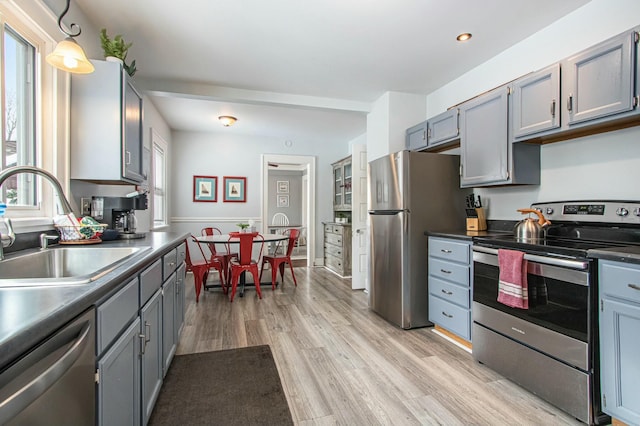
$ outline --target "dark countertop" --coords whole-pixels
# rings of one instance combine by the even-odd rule
[[[593,258],[636,264],[640,264],[640,246],[627,246],[623,247],[619,247],[604,249],[594,249],[588,251],[588,256]]]
[[[116,268],[95,281],[86,284],[61,286],[0,287],[0,370],[14,359],[40,342],[59,328],[92,306],[112,295],[125,283],[128,277],[134,276],[188,237],[187,233],[151,232],[143,239],[106,241],[94,247],[151,247],[126,260]],[[86,250],[90,250],[92,246],[86,246]]]
[[[425,235],[429,236],[458,239],[471,240],[475,237],[491,237],[497,235],[512,234],[516,221],[494,220],[487,220],[488,229],[484,231],[468,231],[464,228],[450,229],[432,229],[424,231]]]

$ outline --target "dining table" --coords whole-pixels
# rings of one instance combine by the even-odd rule
[[[230,250],[233,245],[239,245],[240,241],[239,237],[232,236],[228,234],[218,234],[216,235],[195,236],[195,240],[200,244],[208,244],[213,253],[214,249],[214,246],[222,244],[230,244]],[[275,243],[280,241],[284,241],[288,239],[288,235],[278,234],[257,234],[253,239],[253,244],[266,243]],[[240,275],[239,287],[240,287],[239,297],[243,297],[245,288],[245,286],[253,286],[246,283],[245,272]],[[222,285],[208,285],[204,284],[205,289],[216,288],[222,288]],[[259,284],[271,286],[271,281]],[[261,259],[258,259],[258,264],[261,265]]]

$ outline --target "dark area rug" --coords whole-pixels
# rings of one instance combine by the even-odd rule
[[[169,425],[173,426],[202,425],[294,425],[274,360],[269,345],[236,349],[175,356],[166,376],[148,425]]]

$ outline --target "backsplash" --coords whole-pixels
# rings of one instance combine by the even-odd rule
[[[640,200],[640,191],[636,179],[640,156],[640,126],[585,137],[541,146],[541,184],[507,187],[497,187],[477,188],[473,191],[481,196],[489,219],[520,220],[520,215],[516,210],[520,208],[528,207],[531,203],[583,199],[632,200]]]

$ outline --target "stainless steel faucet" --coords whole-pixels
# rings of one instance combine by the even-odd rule
[[[0,171],[0,186],[10,177],[17,174],[26,173],[30,173],[42,176],[48,180],[54,188],[64,214],[68,214],[73,212],[69,202],[65,196],[61,185],[57,178],[47,171],[37,167],[23,165],[25,166],[18,166],[10,167]],[[7,235],[4,236],[0,234],[0,239],[2,243],[0,246],[0,260],[4,259],[3,247],[9,247],[15,242],[15,236],[10,219],[6,218],[4,220],[7,228]]]

